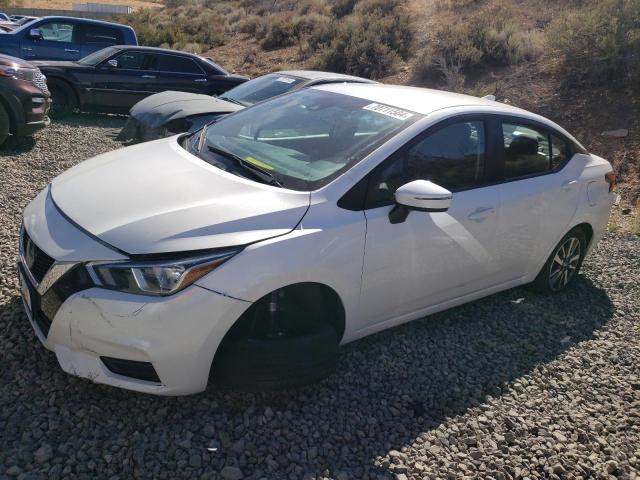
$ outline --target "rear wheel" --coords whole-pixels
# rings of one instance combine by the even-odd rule
[[[10,128],[10,120],[8,114],[5,109],[1,104],[0,106],[0,146],[2,146],[6,140],[9,134]]]
[[[211,379],[218,387],[244,391],[261,391],[297,387],[320,380],[334,371],[337,365],[339,340],[337,331],[330,321],[331,310],[329,301],[322,290],[303,286],[291,286],[272,293],[264,297],[249,308],[227,334],[216,354],[211,371]]]
[[[70,86],[61,82],[56,82],[51,84],[50,89],[52,101],[50,116],[53,118],[64,118],[74,111],[77,107],[76,95]]]
[[[580,228],[575,228],[562,238],[550,256],[542,269],[534,281],[532,285],[536,291],[545,294],[557,293],[562,291],[569,287],[575,279],[582,264],[586,251],[587,242],[584,231]]]

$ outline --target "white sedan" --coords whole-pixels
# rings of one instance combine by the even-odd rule
[[[80,164],[53,180],[24,210],[19,266],[25,309],[40,341],[55,354],[64,371],[102,383],[153,394],[178,395],[202,392],[210,381],[224,388],[263,389],[298,385],[323,378],[335,368],[339,346],[363,336],[513,287],[530,284],[543,293],[559,292],[573,284],[584,258],[605,232],[616,179],[608,162],[590,153],[567,131],[543,117],[490,100],[417,88],[376,85],[338,84],[300,90],[239,111],[191,135],[177,136],[106,153]]]

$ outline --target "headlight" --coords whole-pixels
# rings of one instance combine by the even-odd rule
[[[23,68],[16,66],[4,65],[0,65],[0,76],[6,76],[21,80],[30,82],[34,77],[36,70],[32,69]]]
[[[235,255],[240,249],[221,250],[211,254],[176,260],[128,261],[107,263],[103,262],[93,262],[88,264],[87,268],[95,284],[102,287],[129,293],[148,295],[171,295],[185,288],[216,268]]]

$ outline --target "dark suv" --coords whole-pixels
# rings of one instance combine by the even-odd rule
[[[9,133],[19,136],[27,136],[48,125],[49,121],[47,114],[50,104],[50,97],[46,82],[46,78],[38,68],[20,59],[0,54],[0,146],[4,143]]]

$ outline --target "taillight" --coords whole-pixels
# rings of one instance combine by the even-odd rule
[[[609,192],[613,192],[617,183],[617,176],[615,172],[612,171],[605,174],[605,179],[606,181],[609,185]]]

